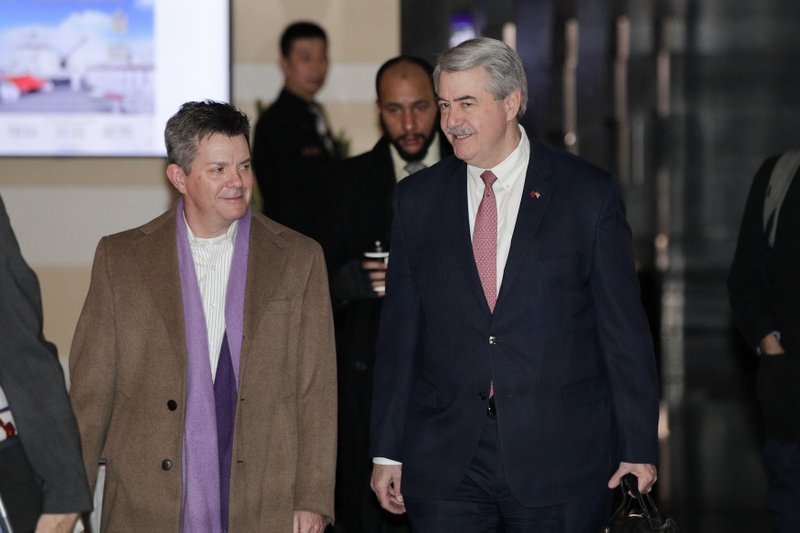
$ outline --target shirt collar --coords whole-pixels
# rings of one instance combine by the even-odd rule
[[[213,245],[222,244],[220,243],[227,242],[234,243],[237,232],[238,224],[238,220],[235,220],[229,227],[225,234],[216,237],[204,238],[195,236],[189,225],[184,213],[183,219],[186,226],[190,245],[195,246],[206,244]]]
[[[432,141],[428,148],[426,155],[421,161],[426,167],[430,167],[440,161],[441,155],[439,132],[436,130]],[[407,176],[407,172],[404,167],[408,162],[400,154],[396,147],[390,141],[389,146],[396,178],[399,181]]]
[[[468,164],[468,176],[473,180],[482,183],[480,176],[485,170],[491,170],[498,179],[495,183],[495,187],[498,185],[507,191],[512,187],[514,182],[513,178],[517,169],[523,168],[527,169],[530,153],[530,142],[523,127],[517,123],[520,133],[520,139],[517,146],[501,163],[490,169],[485,169]]]

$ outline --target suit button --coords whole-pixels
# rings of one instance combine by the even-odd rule
[[[480,392],[479,394],[479,398],[483,401],[485,401],[486,400],[488,396],[487,393],[483,392]]]
[[[177,403],[176,401],[171,399],[167,402],[167,406],[170,411],[175,411],[177,408]]]
[[[489,344],[491,345],[495,345],[497,344],[497,340],[495,336],[489,336],[488,341]]]
[[[170,470],[172,467],[172,461],[168,459],[164,459],[161,464],[161,468],[166,471]]]

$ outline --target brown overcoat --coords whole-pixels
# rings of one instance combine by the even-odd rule
[[[99,460],[106,460],[106,475],[101,530],[117,532],[178,532],[182,497],[182,457],[187,371],[187,355],[176,245],[176,212],[174,208],[143,226],[101,239],[97,248],[88,295],[75,334],[70,355],[71,398],[80,429],[84,460],[91,487],[95,486]],[[330,306],[324,259],[317,243],[254,212],[251,221],[239,385],[231,473],[229,532],[290,532],[294,510],[314,511],[332,520],[336,437],[336,370]]]

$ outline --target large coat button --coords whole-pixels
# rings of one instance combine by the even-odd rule
[[[166,471],[170,470],[172,467],[172,461],[169,459],[164,459],[161,464],[161,468]]]
[[[170,399],[167,403],[167,406],[170,411],[175,411],[177,408],[177,402],[174,400]]]

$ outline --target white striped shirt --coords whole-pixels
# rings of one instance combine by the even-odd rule
[[[223,337],[225,330],[225,306],[227,289],[238,223],[238,220],[233,222],[224,235],[212,238],[206,238],[196,237],[186,223],[192,256],[196,273],[205,317],[208,337],[208,345],[212,380],[215,376]]]

